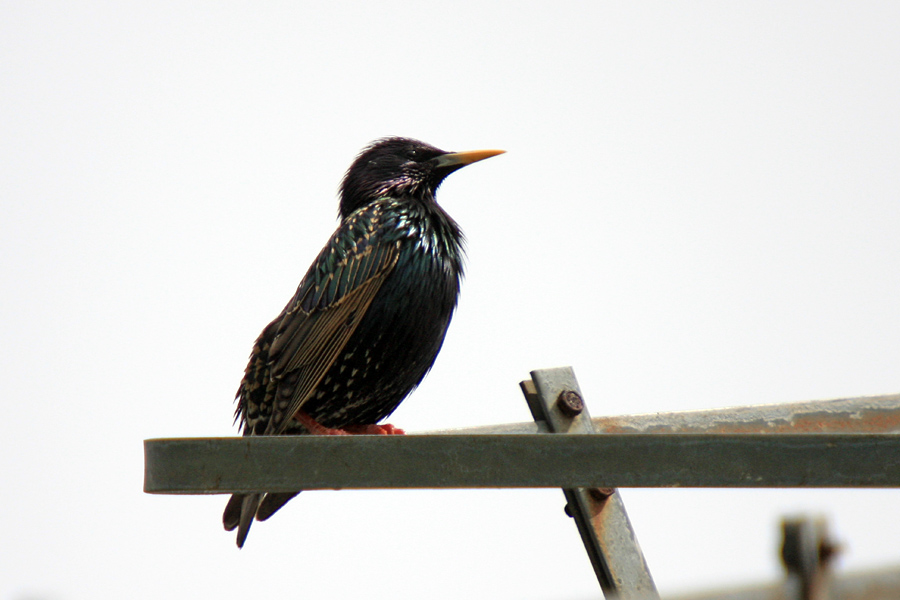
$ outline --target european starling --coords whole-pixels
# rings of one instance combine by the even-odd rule
[[[279,316],[266,327],[256,341],[236,397],[238,404],[235,415],[245,436],[323,433],[403,433],[389,425],[375,425],[394,411],[403,399],[420,383],[435,361],[456,305],[463,268],[463,235],[457,223],[436,203],[435,192],[446,176],[463,166],[504,152],[495,150],[449,153],[414,139],[392,137],[376,141],[361,152],[345,174],[340,189],[340,224],[307,272],[294,295]],[[234,494],[222,515],[226,531],[238,528],[237,545],[242,548],[254,517],[264,521],[300,492]]]

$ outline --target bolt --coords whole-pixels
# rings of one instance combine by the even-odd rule
[[[820,563],[824,566],[828,566],[831,562],[841,551],[841,545],[827,539],[821,541],[818,549],[819,559]]]
[[[615,492],[615,488],[588,488],[588,492],[592,499],[598,502],[604,501],[610,497]]]
[[[577,392],[570,390],[565,390],[559,394],[557,401],[557,406],[563,414],[571,418],[580,414],[584,409],[584,404],[582,399]]]

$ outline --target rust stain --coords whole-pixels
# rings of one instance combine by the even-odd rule
[[[712,419],[706,423],[674,423],[667,425],[656,424],[643,426],[638,420],[613,417],[602,417],[593,419],[594,428],[597,433],[621,434],[638,433],[711,433],[732,434],[755,433],[883,433],[900,432],[900,409],[864,409],[856,411],[815,412],[786,417],[777,417],[769,420],[762,418],[745,421],[727,422],[717,422]]]

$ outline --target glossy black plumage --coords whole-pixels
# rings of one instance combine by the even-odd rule
[[[341,186],[340,225],[317,257],[282,313],[264,329],[256,342],[237,395],[238,405],[236,414],[245,435],[309,434],[308,429],[293,417],[301,410],[324,427],[338,429],[375,423],[387,417],[420,382],[434,363],[455,308],[463,269],[463,236],[457,224],[435,201],[435,191],[446,176],[464,165],[501,153],[493,150],[451,154],[410,138],[386,138],[366,147],[347,171]],[[238,528],[237,546],[242,546],[254,517],[264,521],[297,493],[232,495],[222,519],[227,530]]]

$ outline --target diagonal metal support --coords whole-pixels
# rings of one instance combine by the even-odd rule
[[[607,598],[626,599],[659,599],[658,593],[620,497],[614,488],[574,488],[563,490],[567,501],[566,511],[575,521],[600,584]],[[562,368],[532,371],[532,381],[522,381],[521,386],[535,421],[544,422],[551,433],[594,434],[594,429],[573,371],[570,367]]]

